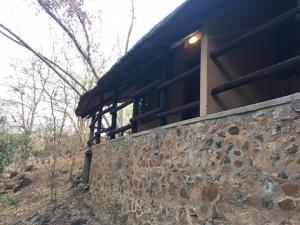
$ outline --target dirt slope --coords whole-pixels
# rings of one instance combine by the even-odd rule
[[[44,165],[36,162],[34,171],[24,172],[24,177],[32,181],[32,183],[15,193],[13,190],[9,190],[8,194],[18,200],[19,207],[15,208],[13,207],[5,208],[0,202],[0,225],[24,225],[28,224],[33,225],[62,225],[73,224],[71,225],[92,224],[101,224],[95,217],[95,213],[94,206],[89,197],[89,194],[84,191],[84,187],[82,185],[76,186],[72,185],[69,180],[70,174],[70,166],[71,158],[68,156],[63,156],[58,158],[57,167],[58,180],[57,197],[58,201],[55,208],[50,203],[50,182],[48,170]],[[75,160],[74,174],[79,174],[81,170],[83,155],[78,155]],[[0,183],[0,192],[3,191],[4,185],[13,181],[9,180],[2,180]]]

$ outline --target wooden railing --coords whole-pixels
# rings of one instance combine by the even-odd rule
[[[212,58],[216,58],[221,56],[238,47],[260,34],[267,31],[272,29],[283,23],[287,20],[293,17],[300,12],[300,6],[296,7],[295,7],[288,11],[280,15],[261,25],[248,32],[243,34],[237,38],[231,41],[225,45],[221,48],[214,51],[210,53],[210,57]]]
[[[177,108],[173,109],[167,110],[166,105],[167,101],[166,96],[166,89],[177,82],[192,76],[195,72],[200,71],[200,64],[179,75],[173,78],[168,80],[163,69],[162,74],[160,79],[154,81],[146,86],[142,87],[129,97],[126,101],[119,105],[117,103],[118,89],[115,89],[113,96],[109,99],[112,100],[112,105],[106,109],[100,108],[99,112],[93,116],[93,120],[91,122],[90,128],[94,133],[94,128],[98,128],[93,139],[96,140],[96,144],[99,144],[101,140],[101,134],[106,133],[106,135],[112,139],[114,139],[116,134],[123,133],[131,129],[132,133],[136,133],[138,129],[139,122],[144,121],[148,121],[158,119],[161,121],[161,125],[166,125],[166,117],[170,115],[186,111],[194,108],[199,107],[199,101],[187,104]],[[139,115],[139,101],[141,96],[153,90],[159,91],[160,99],[159,103],[161,105],[157,108]],[[133,115],[130,120],[130,124],[119,128],[116,127],[117,116],[117,112],[123,109],[133,103]],[[101,124],[103,115],[108,113],[112,114],[111,115],[111,127],[103,129]],[[122,92],[124,89],[124,84],[122,89],[120,88]],[[103,97],[100,98],[103,100]]]
[[[280,72],[284,70],[294,66],[300,64],[300,55],[293,57],[276,64],[256,71],[242,76],[236,79],[215,87],[211,90],[211,94],[214,95],[245,85],[261,80],[265,78],[275,76]],[[243,34],[235,39],[226,44],[221,48],[214,51],[210,53],[210,58],[215,59],[223,55],[238,47],[260,34],[276,27],[290,19],[300,12],[300,6],[297,6],[280,15],[261,25],[248,32]]]

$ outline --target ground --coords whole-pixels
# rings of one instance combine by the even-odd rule
[[[0,193],[4,191],[4,185],[22,177],[27,178],[33,182],[15,193],[13,190],[9,190],[8,194],[18,201],[18,207],[4,207],[4,205],[0,203],[0,225],[48,225],[63,225],[70,224],[74,225],[89,224],[101,224],[95,215],[95,209],[94,205],[90,199],[88,191],[86,192],[83,185],[79,184],[70,183],[70,168],[71,156],[59,156],[57,165],[58,170],[58,184],[57,197],[58,201],[55,208],[53,206],[50,202],[50,180],[47,168],[41,163],[35,163],[33,171],[28,171],[18,175],[17,177],[0,181]],[[74,172],[78,174],[80,173],[82,165],[83,153],[75,158],[75,165]]]

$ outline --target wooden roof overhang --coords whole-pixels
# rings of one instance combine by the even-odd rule
[[[134,91],[134,87],[125,89],[127,80],[131,83],[141,75],[138,70],[140,67],[158,59],[162,52],[169,48],[173,44],[199,29],[204,18],[213,13],[217,10],[238,0],[187,0],[172,13],[153,28],[124,56],[102,77],[98,81],[96,86],[81,96],[79,103],[75,111],[76,115],[84,118],[98,111],[101,104],[102,105],[110,105],[112,101],[113,92],[118,85],[121,90],[123,85],[124,90],[122,94],[118,96],[118,100],[126,100],[126,96]]]

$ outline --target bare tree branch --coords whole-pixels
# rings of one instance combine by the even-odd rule
[[[87,47],[86,46],[87,55],[90,59],[91,56],[90,49],[91,48],[90,43],[89,37],[86,27],[84,20],[78,15],[77,14],[78,20],[79,20],[85,35]]]
[[[91,55],[86,54],[82,48],[82,47],[79,42],[75,36],[60,19],[44,4],[42,0],[37,0],[39,4],[54,21],[62,28],[72,41],[79,52],[85,61],[86,61],[90,68],[96,79],[99,79],[99,76],[95,69],[91,59],[90,56]]]
[[[135,9],[134,0],[131,0],[131,21],[127,36],[126,44],[125,49],[125,55],[128,52],[130,40],[134,24],[135,18],[136,20],[135,13]]]
[[[85,91],[87,91],[87,89],[76,79],[67,71],[60,66],[56,63],[48,58],[44,56],[43,56],[45,59],[46,60],[50,63],[55,66],[60,70],[63,72],[69,77],[77,84]]]
[[[46,57],[42,55],[36,51],[22,39],[17,35],[9,29],[2,24],[0,24],[1,29],[2,28],[15,38],[13,38],[8,36],[8,35],[1,31],[0,32],[2,34],[6,37],[13,41],[19,45],[25,48],[30,51],[40,59],[49,67],[70,87],[80,96],[81,95],[79,91],[65,78],[62,74],[55,69],[53,65],[55,64],[56,65],[54,62],[52,63],[49,62],[49,59],[46,60]],[[75,78],[72,79],[76,80]]]

